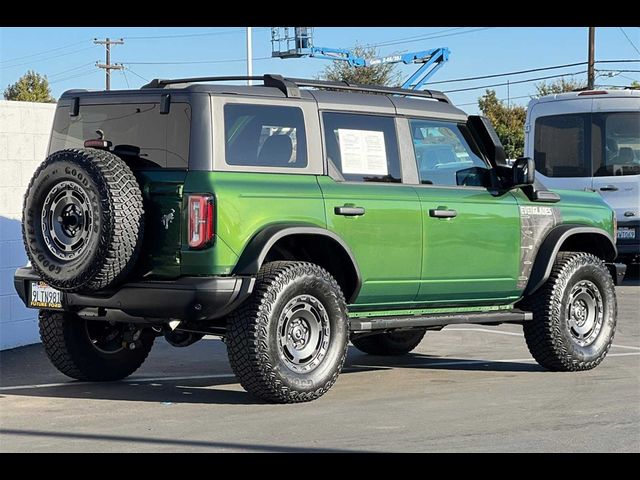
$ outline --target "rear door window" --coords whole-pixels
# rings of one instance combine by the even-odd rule
[[[307,166],[307,151],[303,112],[299,107],[240,104],[225,104],[224,109],[225,141],[225,160],[228,165],[286,168],[303,168]]]
[[[344,113],[324,112],[322,115],[324,131],[326,154],[328,159],[347,181],[401,183],[401,172],[395,124],[393,117]]]

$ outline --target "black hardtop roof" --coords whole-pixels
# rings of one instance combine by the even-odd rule
[[[70,90],[63,93],[61,100],[76,97],[97,99],[101,97],[108,99],[111,104],[116,97],[131,97],[152,95],[206,93],[216,95],[238,95],[256,97],[287,98],[297,98],[315,100],[320,104],[334,103],[343,105],[350,104],[366,107],[379,105],[381,98],[386,98],[394,104],[400,113],[405,110],[415,113],[432,113],[436,116],[463,118],[467,115],[461,110],[452,105],[447,96],[439,91],[425,90],[412,90],[393,87],[353,84],[346,82],[335,82],[320,80],[289,78],[271,74],[257,77],[236,76],[232,77],[201,77],[165,80],[155,79],[139,89],[104,91]],[[263,85],[237,85],[203,82],[218,82],[245,81],[249,80],[262,81]]]

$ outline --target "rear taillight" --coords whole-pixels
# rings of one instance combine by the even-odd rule
[[[188,213],[189,217],[188,228],[188,244],[190,248],[197,249],[204,248],[210,244],[213,239],[214,233],[214,209],[213,196],[209,195],[189,195],[188,200]]]

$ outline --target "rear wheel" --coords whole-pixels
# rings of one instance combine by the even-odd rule
[[[550,277],[542,287],[522,303],[522,308],[533,311],[533,320],[524,323],[524,334],[529,349],[532,355],[541,366],[553,371],[575,371],[592,369],[602,362],[612,344],[616,326],[617,308],[614,283],[606,266],[599,258],[587,253],[561,252],[555,261]]]
[[[373,355],[390,356],[397,356],[409,353],[419,345],[426,333],[426,329],[414,329],[416,330],[397,331],[368,335],[360,337],[356,336],[351,339],[352,344],[359,350],[365,353]]]
[[[53,365],[62,373],[72,378],[85,381],[108,381],[117,380],[127,377],[139,368],[148,356],[156,337],[151,329],[138,327],[132,324],[85,320],[72,313],[64,312],[40,311],[39,318],[40,335],[45,351]]]
[[[335,279],[323,268],[311,263],[278,261],[265,264],[258,274],[252,297],[228,317],[226,343],[231,365],[242,386],[250,393],[266,401],[280,403],[304,402],[318,398],[328,391],[336,380],[345,361],[348,341],[348,322],[344,297]]]

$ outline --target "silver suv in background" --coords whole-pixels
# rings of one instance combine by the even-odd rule
[[[615,211],[618,223],[617,238],[618,258],[628,264],[640,258],[640,90],[590,90],[585,91],[548,95],[531,101],[528,106],[525,127],[525,155],[534,159],[538,176],[547,188],[556,189],[594,190],[600,193]]]

